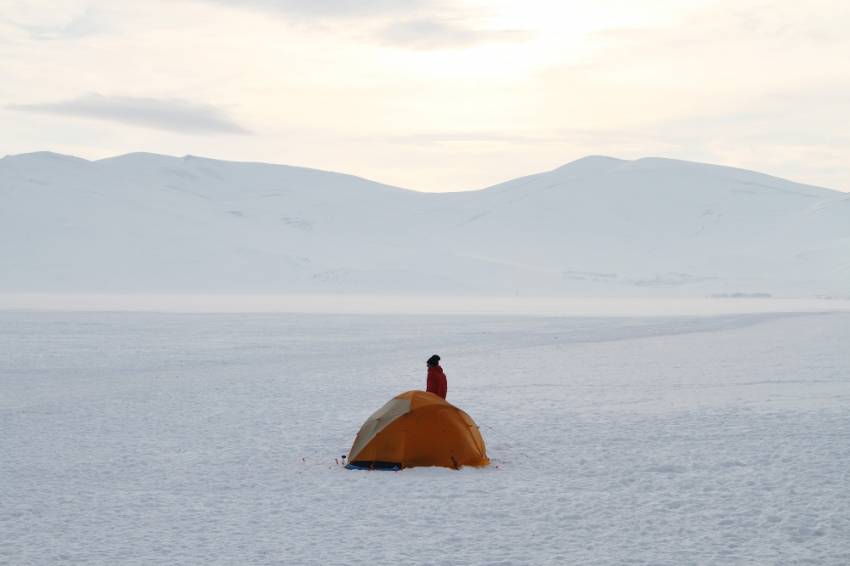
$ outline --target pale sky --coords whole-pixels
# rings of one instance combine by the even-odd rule
[[[558,166],[586,155],[600,154],[629,159],[660,156],[732,165],[840,190],[850,190],[850,3],[846,0],[598,0],[594,1],[322,0],[0,0],[0,155],[49,150],[94,159],[136,151],[282,163],[345,172],[412,189],[434,191],[473,189]]]

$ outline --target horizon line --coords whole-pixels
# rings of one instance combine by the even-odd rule
[[[135,156],[146,156],[182,160],[198,159],[232,164],[253,165],[290,168],[327,174],[339,175],[358,179],[394,189],[425,194],[458,193],[479,192],[521,179],[548,174],[579,163],[594,160],[609,160],[624,163],[634,163],[653,160],[725,169],[759,175],[807,187],[846,194],[850,194],[850,189],[841,189],[797,181],[767,173],[730,165],[650,155],[634,159],[627,159],[599,154],[589,154],[548,169],[515,177],[481,188],[438,191],[429,191],[409,188],[380,181],[360,175],[333,170],[282,163],[263,161],[224,159],[197,155],[188,153],[181,156],[145,151],[134,151],[95,159],[91,159],[49,150],[39,150],[14,154],[6,154],[0,160],[43,155],[75,160],[93,164]]]

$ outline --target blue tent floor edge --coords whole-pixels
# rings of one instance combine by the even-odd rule
[[[369,470],[392,471],[401,471],[401,465],[396,462],[368,461],[357,461],[355,462],[349,462],[345,467],[346,469],[353,470]]]

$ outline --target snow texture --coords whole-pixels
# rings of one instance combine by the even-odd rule
[[[850,314],[742,314],[711,317],[586,318],[481,316],[247,315],[108,313],[2,313],[0,322],[0,564],[457,564],[812,564],[850,564]],[[449,400],[466,410],[480,425],[494,465],[485,469],[414,469],[396,472],[347,472],[333,461],[347,450],[363,419],[395,394],[424,385],[424,360],[435,351],[442,355],[449,382]]]
[[[799,184],[744,170],[658,158],[627,161],[603,157],[587,157],[549,172],[518,179],[483,190],[440,194],[417,193],[347,175],[279,165],[227,162],[188,156],[181,158],[138,153],[93,162],[46,152],[5,157],[0,162],[0,292],[219,293],[223,292],[403,294],[407,295],[580,296],[848,296],[850,285],[850,201],[844,193]]]

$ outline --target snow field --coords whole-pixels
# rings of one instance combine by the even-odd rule
[[[850,314],[765,314],[710,317],[565,318],[461,316],[81,314],[5,312],[0,321],[0,564],[349,564],[353,563],[458,564],[850,564],[850,379]],[[439,352],[449,380],[449,400],[466,410],[480,425],[494,466],[478,470],[413,469],[395,473],[345,471],[333,459],[347,451],[362,421],[395,393],[424,386],[424,359]]]

